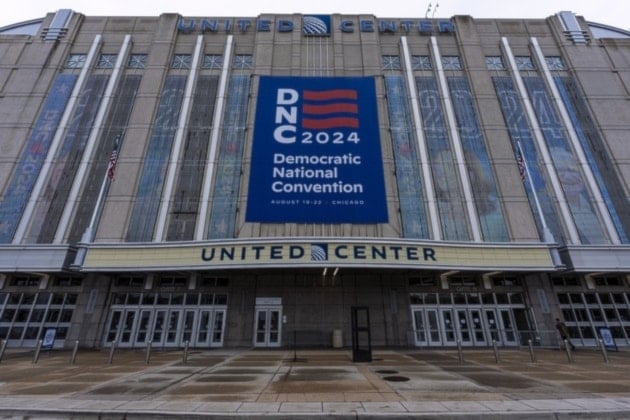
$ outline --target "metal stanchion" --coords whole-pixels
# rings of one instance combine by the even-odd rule
[[[569,341],[565,339],[564,342],[565,349],[569,363],[573,363],[573,358],[570,346]]]
[[[536,356],[534,350],[533,343],[531,339],[529,339],[528,342],[529,349],[531,361],[532,363],[536,363],[537,361]]]
[[[188,354],[189,342],[187,339],[184,344],[183,360],[183,364],[187,364]]]
[[[459,339],[457,342],[458,355],[459,363],[461,364],[465,363],[464,362],[462,347],[461,342]]]
[[[2,340],[0,346],[0,363],[4,355],[7,345],[7,340],[5,339],[6,340]]]
[[[39,357],[41,349],[43,342],[44,341],[40,339],[37,344],[35,353],[32,364],[37,364],[38,362]]]
[[[76,358],[79,346],[79,340],[76,340],[75,343],[72,353],[70,362],[73,366],[76,362]]]
[[[604,362],[607,364],[609,363],[609,359],[608,357],[607,350],[602,339],[599,339],[599,343],[603,358],[604,358]]]
[[[147,344],[145,360],[145,363],[148,365],[150,362],[151,353],[152,345],[152,341],[149,341]]]
[[[497,341],[495,340],[493,340],[493,348],[495,360],[495,363],[498,364],[500,363],[499,350],[498,352]]]
[[[114,341],[112,341],[109,354],[108,363],[109,364],[111,365],[112,364],[115,350],[116,349],[117,337],[116,338]]]

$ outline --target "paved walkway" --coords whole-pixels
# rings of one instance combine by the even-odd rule
[[[147,365],[145,351],[118,349],[109,365],[109,351],[80,350],[74,365],[70,364],[70,353],[65,351],[42,352],[37,363],[33,363],[33,353],[8,351],[0,363],[0,418],[72,418],[143,419],[165,417],[195,418],[257,417],[292,418],[328,417],[337,418],[524,418],[630,418],[630,351],[609,353],[610,362],[606,364],[598,350],[577,350],[572,364],[565,353],[558,350],[537,350],[534,364],[528,351],[500,349],[498,364],[491,349],[464,350],[462,361],[457,351],[412,349],[398,350],[374,350],[371,363],[353,363],[351,350],[273,350],[217,349],[205,351],[191,350],[185,364],[182,351],[154,351]]]

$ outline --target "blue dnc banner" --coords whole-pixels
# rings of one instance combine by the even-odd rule
[[[374,78],[331,77],[327,78],[305,77],[262,77],[260,79],[255,124],[246,221],[252,222],[343,223],[371,223],[388,222],[376,105]]]

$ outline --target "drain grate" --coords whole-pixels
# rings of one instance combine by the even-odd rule
[[[395,375],[393,376],[387,376],[383,378],[384,380],[394,382],[405,382],[410,380],[410,378],[402,376]]]

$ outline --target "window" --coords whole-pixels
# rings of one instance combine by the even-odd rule
[[[117,54],[102,54],[99,59],[96,65],[96,68],[114,68],[115,63],[117,58]]]
[[[144,284],[144,278],[142,277],[130,276],[121,276],[116,279],[115,284],[116,286],[121,287],[142,287]]]
[[[200,279],[198,286],[203,287],[227,287],[229,282],[228,278],[220,277],[204,277]]]
[[[185,277],[172,277],[168,276],[168,277],[164,276],[166,277],[161,277],[159,280],[159,286],[163,287],[168,286],[177,287],[177,286],[181,287],[186,286],[187,282],[187,278]]]
[[[251,69],[253,66],[253,59],[252,55],[235,55],[234,59],[233,66],[236,69]]]
[[[190,69],[191,67],[192,56],[189,54],[175,54],[173,58],[173,60],[171,64],[171,68],[178,69]]]
[[[142,69],[146,68],[147,56],[146,54],[132,54],[129,59],[128,66],[129,68]]]
[[[412,69],[415,70],[430,70],[432,69],[432,65],[431,61],[430,56],[420,55],[414,55],[411,57],[411,61]]]
[[[461,70],[462,66],[461,61],[459,56],[443,56],[442,59],[442,65],[445,71],[446,70]]]
[[[202,68],[207,69],[221,69],[223,64],[223,57],[222,55],[214,54],[206,54],[203,59],[202,66]]]
[[[533,62],[530,56],[516,56],[515,59],[516,65],[518,70],[535,70],[535,67]]]
[[[550,57],[545,57],[545,60],[549,70],[566,70],[566,68],[561,57],[557,56],[548,56]]]
[[[401,68],[401,64],[400,57],[396,55],[385,55],[383,56],[382,57],[382,66],[384,70],[400,70]]]
[[[53,283],[52,283],[54,287],[76,287],[81,286],[82,282],[82,278],[68,277],[58,277],[54,278]]]
[[[488,56],[486,57],[486,61],[487,69],[490,70],[504,70],[505,68],[502,57],[500,56]]]
[[[86,54],[71,54],[68,58],[66,62],[66,68],[78,69],[83,68],[87,58]]]
[[[9,283],[12,286],[38,286],[39,284],[40,278],[35,276],[16,276],[12,277]]]

